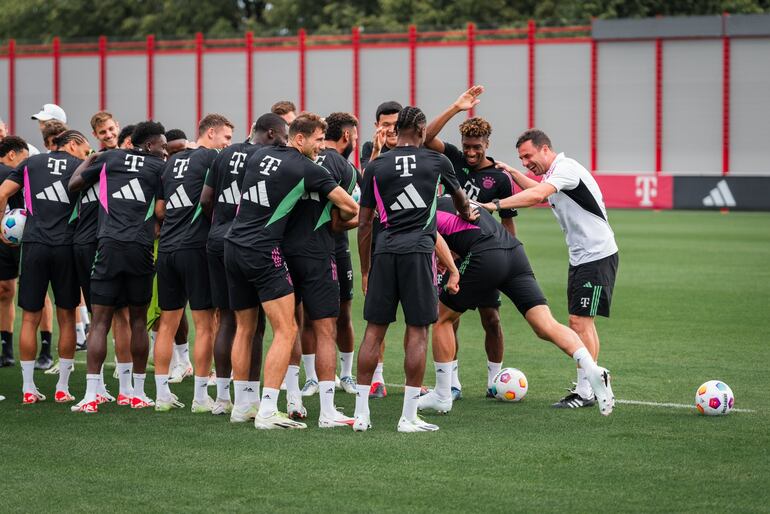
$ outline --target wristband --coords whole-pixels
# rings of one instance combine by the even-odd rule
[[[500,201],[499,199],[494,199],[493,202],[496,208],[496,212],[497,210],[498,212],[501,210]]]

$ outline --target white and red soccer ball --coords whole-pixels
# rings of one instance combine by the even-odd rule
[[[499,400],[509,402],[516,402],[522,400],[528,392],[528,381],[523,372],[515,368],[502,368],[494,378],[494,394]]]
[[[695,404],[696,408],[700,414],[712,416],[725,415],[731,411],[734,405],[735,400],[734,395],[730,387],[724,382],[717,380],[711,380],[703,384],[697,389],[695,397]]]

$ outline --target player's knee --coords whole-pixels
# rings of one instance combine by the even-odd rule
[[[591,317],[586,316],[570,315],[569,318],[569,327],[576,332],[579,333],[583,332],[591,328],[595,320]]]

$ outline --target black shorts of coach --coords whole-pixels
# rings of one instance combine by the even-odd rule
[[[63,309],[74,309],[80,304],[80,292],[76,275],[74,271],[74,257],[72,245],[53,246],[40,243],[22,243],[21,258],[21,270],[19,284],[18,304],[24,311],[35,312],[42,310],[50,282],[56,306]]]
[[[375,324],[386,325],[395,321],[397,307],[400,301],[406,324],[412,326],[425,326],[434,323],[438,316],[438,302],[436,269],[434,255],[430,253],[411,253],[405,254],[381,253],[373,256],[368,279],[368,288],[365,300],[364,317],[367,321]]]
[[[568,310],[570,315],[590,317],[600,316],[609,317],[614,286],[619,263],[619,256],[617,252],[604,258],[575,266],[569,265],[567,292],[568,300]]]
[[[19,274],[20,256],[21,250],[19,246],[11,246],[3,244],[0,244],[0,281],[10,280],[17,278]]]
[[[229,290],[229,296],[230,308],[235,311],[257,307],[261,303],[273,300],[292,294],[294,290],[288,268],[280,248],[277,247],[267,251],[239,246],[226,241],[224,259]]]
[[[340,292],[338,281],[338,271],[334,255],[330,255],[325,258],[312,258],[296,256],[287,258],[287,264],[291,276],[297,303],[302,302],[304,314],[308,320],[317,320],[327,318],[335,318],[339,316]]]
[[[211,288],[207,255],[205,247],[176,250],[172,252],[159,252],[156,265],[158,284],[158,304],[161,310],[168,311],[183,309],[188,302],[191,310],[204,310],[212,308]]]
[[[547,305],[546,299],[536,280],[523,247],[520,245],[510,249],[490,249],[475,253],[470,253],[456,265],[460,271],[459,292],[453,296],[444,290],[440,296],[440,301],[453,311],[462,313],[467,310],[490,305],[500,297],[498,291],[510,298],[522,315],[534,306]]]
[[[91,292],[91,300],[93,304],[113,307],[149,305],[152,297],[154,270],[154,263],[153,246],[140,243],[105,240],[98,243],[90,284]]]

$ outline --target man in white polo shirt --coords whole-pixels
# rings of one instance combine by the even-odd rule
[[[497,164],[508,171],[523,191],[510,197],[482,205],[489,211],[533,206],[547,199],[565,234],[569,253],[568,298],[569,325],[579,336],[595,361],[597,362],[600,344],[594,321],[595,315],[609,317],[613,289],[618,266],[618,249],[608,218],[601,191],[592,175],[576,161],[554,152],[549,137],[541,130],[529,129],[518,138],[516,145],[522,164],[536,176],[544,176],[541,183],[502,163]],[[595,395],[582,369],[578,367],[576,387],[552,406],[559,408],[576,408],[593,406],[596,402]]]

